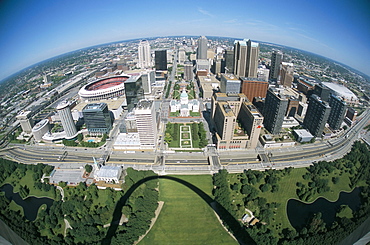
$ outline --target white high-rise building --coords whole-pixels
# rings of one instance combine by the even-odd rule
[[[16,117],[19,122],[20,122],[23,132],[27,134],[31,134],[33,125],[33,121],[30,117],[31,111],[21,111]]]
[[[157,129],[156,114],[153,101],[145,100],[138,101],[139,102],[134,110],[135,117],[136,119],[137,129],[139,136],[141,148],[154,148],[155,146],[157,134]]]
[[[146,40],[141,40],[138,47],[138,62],[137,66],[140,68],[148,68],[152,67],[152,61],[151,56],[150,45],[148,41]]]
[[[179,48],[178,55],[179,64],[184,64],[184,63],[186,60],[186,53],[184,48]]]
[[[68,102],[64,101],[63,101],[56,108],[60,117],[63,128],[66,134],[66,138],[69,139],[74,137],[77,135],[77,131]]]

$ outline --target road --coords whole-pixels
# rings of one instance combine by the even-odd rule
[[[251,169],[262,170],[268,168],[304,167],[321,160],[331,161],[342,157],[351,150],[352,143],[361,137],[370,140],[370,133],[362,129],[369,123],[370,113],[368,108],[358,119],[357,123],[343,135],[335,139],[287,148],[272,149],[266,150],[262,148],[252,149],[247,149],[243,151],[238,151],[218,152],[212,147],[208,147],[206,152],[202,152],[198,153],[194,152],[170,153],[165,151],[134,153],[126,153],[122,151],[114,151],[110,152],[110,157],[107,164],[118,165],[122,165],[126,167],[132,167],[139,170],[150,169],[160,174],[209,174],[217,171],[221,168],[225,168],[230,172],[241,172],[245,169]],[[59,147],[19,145],[0,150],[0,154],[16,161],[29,164],[44,163],[53,165],[57,167],[63,166],[64,167],[83,166],[84,164],[93,162],[92,157],[99,158],[106,154],[106,148],[98,149],[74,147]],[[212,157],[215,165],[208,165],[208,157]],[[66,152],[67,153],[63,161],[57,159]],[[258,156],[263,156],[263,161],[257,159]],[[162,161],[156,162],[158,158],[162,157]],[[217,163],[219,158],[221,165]]]

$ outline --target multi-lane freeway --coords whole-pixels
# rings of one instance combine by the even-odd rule
[[[53,147],[36,145],[32,146],[24,145],[19,145],[13,146],[0,150],[1,155],[19,162],[31,164],[41,163],[45,163],[57,166],[69,164],[77,167],[94,162],[93,158],[98,159],[107,154],[110,154],[106,164],[122,165],[139,169],[151,169],[160,174],[193,173],[211,173],[225,167],[230,172],[240,172],[246,169],[284,168],[290,166],[296,167],[307,166],[316,161],[325,160],[330,161],[341,157],[349,152],[354,141],[358,139],[363,128],[369,123],[370,113],[368,108],[358,119],[356,124],[344,134],[338,138],[317,142],[313,144],[299,145],[294,147],[274,149],[267,150],[262,148],[252,149],[241,151],[231,151],[219,153],[213,149],[198,153],[169,153],[164,151],[150,152],[128,153],[111,149],[108,153],[106,148],[95,149],[76,147]],[[213,164],[209,165],[209,157],[218,158],[217,164]],[[155,160],[159,158],[163,159],[160,162]]]

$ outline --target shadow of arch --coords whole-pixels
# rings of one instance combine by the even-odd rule
[[[142,184],[148,181],[155,179],[166,179],[170,180],[175,181],[187,187],[193,191],[207,203],[217,214],[222,220],[229,228],[239,243],[240,244],[256,244],[250,236],[246,230],[245,226],[241,225],[239,221],[234,218],[228,211],[214,200],[207,194],[203,191],[194,185],[184,180],[171,176],[151,176],[140,180],[130,187],[126,192],[120,199],[117,204],[114,211],[112,220],[106,236],[102,242],[102,244],[110,244],[111,240],[115,233],[118,227],[120,219],[122,215],[122,207],[126,204],[128,199],[135,190]]]

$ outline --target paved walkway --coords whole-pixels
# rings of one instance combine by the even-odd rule
[[[164,202],[163,201],[159,201],[158,204],[158,206],[155,212],[155,217],[151,220],[151,224],[149,228],[144,235],[143,235],[139,237],[138,241],[134,242],[134,245],[138,244],[149,232],[155,223],[164,204]]]
[[[60,191],[62,199],[61,197],[61,199],[64,203],[64,191],[62,187],[59,186],[55,187]]]
[[[212,202],[210,203],[214,212],[214,213],[221,225],[225,230],[235,241],[238,241],[232,233],[224,226],[223,222],[215,210],[216,206],[216,203],[214,202]]]
[[[66,233],[67,229],[73,229],[70,224],[68,220],[64,218],[65,226],[64,233],[64,237],[66,237]]]

